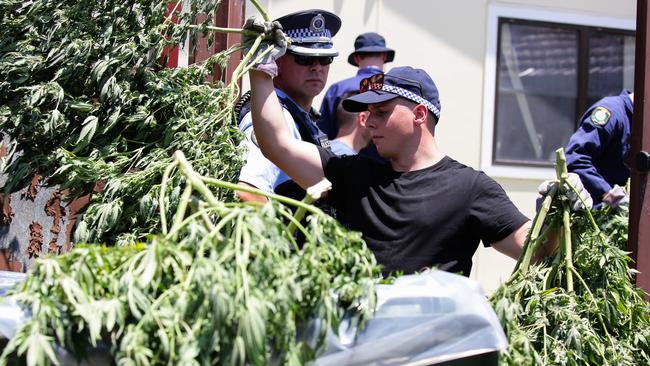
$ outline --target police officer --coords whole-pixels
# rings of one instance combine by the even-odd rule
[[[441,106],[437,86],[424,70],[408,67],[397,67],[384,74],[375,74],[360,83],[360,94],[345,99],[341,105],[350,112],[370,112],[366,123],[379,153],[389,161],[387,165],[359,155],[337,156],[327,149],[291,138],[291,130],[282,117],[283,109],[277,98],[273,83],[273,58],[258,64],[249,72],[254,129],[264,155],[281,167],[302,187],[312,187],[326,178],[333,184],[325,199],[339,211],[341,220],[351,228],[360,232],[386,273],[394,271],[413,272],[435,264],[450,271],[469,274],[473,255],[480,241],[514,258],[520,255],[531,222],[514,206],[498,183],[484,174],[454,160],[438,148],[434,131],[439,120]],[[282,49],[282,44],[267,32],[270,47]],[[583,186],[575,186],[582,198]]]
[[[328,76],[329,66],[338,52],[333,46],[332,38],[339,30],[341,22],[337,16],[324,10],[312,9],[289,14],[277,19],[273,25],[284,31],[291,42],[284,55],[276,59],[277,69],[265,70],[275,76],[273,80],[277,97],[283,108],[285,121],[290,127],[293,138],[301,140],[326,148],[330,145],[327,137],[316,125],[320,114],[312,108],[312,100],[324,89]],[[304,190],[290,180],[287,175],[262,155],[254,135],[248,95],[244,95],[239,107],[239,128],[245,133],[248,150],[245,163],[240,173],[239,184],[251,186],[269,192],[274,192],[299,199],[304,196]],[[247,20],[244,29],[260,33],[267,31],[268,24],[252,18]],[[240,191],[239,196],[244,201],[267,201],[264,197]],[[276,32],[277,37],[283,37],[282,32]],[[277,43],[284,44],[284,40],[280,39]]]
[[[371,32],[361,34],[357,37],[354,43],[355,51],[350,54],[348,58],[348,63],[359,68],[355,76],[340,81],[330,86],[325,95],[320,108],[321,117],[318,124],[322,131],[326,133],[330,139],[334,139],[338,135],[339,124],[337,118],[337,109],[343,96],[352,92],[358,92],[359,88],[359,84],[361,80],[375,74],[383,72],[384,64],[393,61],[395,55],[395,51],[386,47],[385,38],[378,34]]]
[[[596,204],[604,203],[615,208],[619,205],[626,202],[626,194],[623,188],[626,184],[630,174],[629,168],[625,163],[625,157],[629,150],[629,141],[633,111],[633,93],[624,89],[619,96],[609,96],[600,100],[590,107],[583,116],[579,128],[571,137],[566,148],[566,154],[568,170],[578,174]]]

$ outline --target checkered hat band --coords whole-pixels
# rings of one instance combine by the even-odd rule
[[[304,28],[300,29],[292,29],[285,32],[288,37],[293,38],[299,38],[322,37],[326,37],[331,38],[331,33],[329,29],[326,29],[322,32],[316,33],[312,31],[308,28]]]
[[[436,117],[436,118],[440,118],[440,110],[429,101],[414,93],[405,89],[398,87],[384,84],[381,90],[384,91],[399,95],[403,97],[419,104],[422,104],[428,108]]]

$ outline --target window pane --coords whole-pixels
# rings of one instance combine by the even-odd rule
[[[604,96],[611,95],[618,95],[624,89],[633,90],[634,76],[634,37],[617,34],[598,32],[590,33],[589,42],[589,55],[588,86],[587,97],[589,106]]]
[[[576,30],[542,25],[500,23],[498,80],[494,159],[495,163],[548,164],[555,160],[554,151],[560,146],[564,146],[569,135],[573,132],[577,91],[578,34]]]

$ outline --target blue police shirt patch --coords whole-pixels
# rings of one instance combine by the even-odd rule
[[[595,124],[599,126],[604,126],[609,120],[611,116],[611,112],[606,108],[601,106],[597,106],[593,111],[591,115],[591,121]]]

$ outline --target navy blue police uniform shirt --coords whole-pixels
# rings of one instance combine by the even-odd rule
[[[372,67],[359,68],[356,76],[342,80],[330,86],[327,91],[323,99],[320,110],[321,115],[317,126],[326,134],[329,139],[335,139],[338,133],[337,108],[343,96],[348,93],[358,91],[361,80],[368,77],[383,72],[380,69]]]
[[[625,186],[629,177],[630,172],[625,160],[629,150],[629,141],[633,111],[633,103],[627,90],[623,90],[620,95],[605,97],[590,107],[583,116],[579,128],[571,137],[565,150],[568,170],[579,175],[585,187],[591,195],[595,204],[602,202],[603,195],[612,189],[613,185]]]

